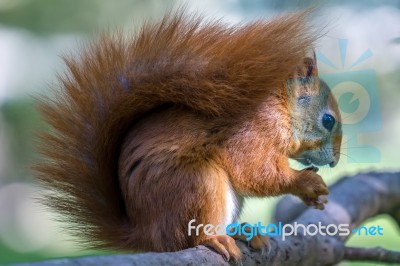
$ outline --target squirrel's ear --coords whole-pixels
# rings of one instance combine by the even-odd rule
[[[301,78],[314,77],[318,76],[317,62],[315,52],[314,50],[311,50],[304,59],[302,64],[298,67],[296,72],[294,75],[295,78]]]
[[[296,70],[289,78],[286,85],[288,90],[289,95],[294,95],[296,99],[305,96],[315,95],[319,93],[318,86],[319,85],[318,78],[318,73],[316,57],[314,49],[309,51],[309,52],[303,60],[302,64],[299,65]]]

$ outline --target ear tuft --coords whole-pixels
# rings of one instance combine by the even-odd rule
[[[318,76],[317,62],[316,59],[315,51],[312,50],[304,59],[302,64],[297,67],[296,72],[293,76],[296,78],[303,78],[314,77]]]

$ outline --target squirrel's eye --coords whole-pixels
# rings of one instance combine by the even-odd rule
[[[334,126],[336,121],[334,117],[332,115],[328,114],[324,114],[322,118],[322,123],[325,128],[329,131],[331,131]]]

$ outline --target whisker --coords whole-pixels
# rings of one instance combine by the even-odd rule
[[[349,149],[362,148],[371,148],[369,147],[359,147],[353,146],[355,147],[351,147],[341,148],[344,149]]]
[[[340,155],[342,155],[348,158],[349,159],[353,160],[355,163],[361,163],[359,161],[352,157],[347,154],[343,153],[340,153]]]
[[[342,146],[348,143],[349,141],[354,139],[357,135],[355,135],[353,136],[349,138],[348,137],[346,141],[341,143],[341,147]]]

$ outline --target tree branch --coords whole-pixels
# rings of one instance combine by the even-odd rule
[[[368,261],[373,261],[389,263],[396,263],[400,262],[400,252],[387,250],[380,247],[372,248],[364,248],[346,247],[344,257],[345,260]]]
[[[400,206],[400,173],[379,173],[371,172],[343,178],[330,187],[329,203],[323,211],[308,208],[303,204],[296,201],[291,197],[284,197],[277,205],[275,213],[275,221],[286,223],[306,225],[312,224],[324,226],[331,224],[337,225],[342,224],[350,224],[350,230],[358,227],[368,218],[385,213],[397,217]],[[319,234],[313,236],[301,234],[305,231],[299,230],[299,234],[286,237],[283,241],[281,236],[270,236],[270,251],[264,253],[251,249],[245,242],[236,241],[243,254],[241,265],[332,265],[344,260],[366,260],[400,262],[399,253],[392,251],[386,251],[382,249],[369,249],[349,248],[345,247],[345,242],[351,234],[345,235],[334,234],[327,229],[325,235]],[[141,265],[230,265],[220,255],[203,246],[193,248],[171,253],[148,253],[128,255],[117,255],[51,260],[28,265],[44,266],[81,265],[116,265],[120,264]]]

